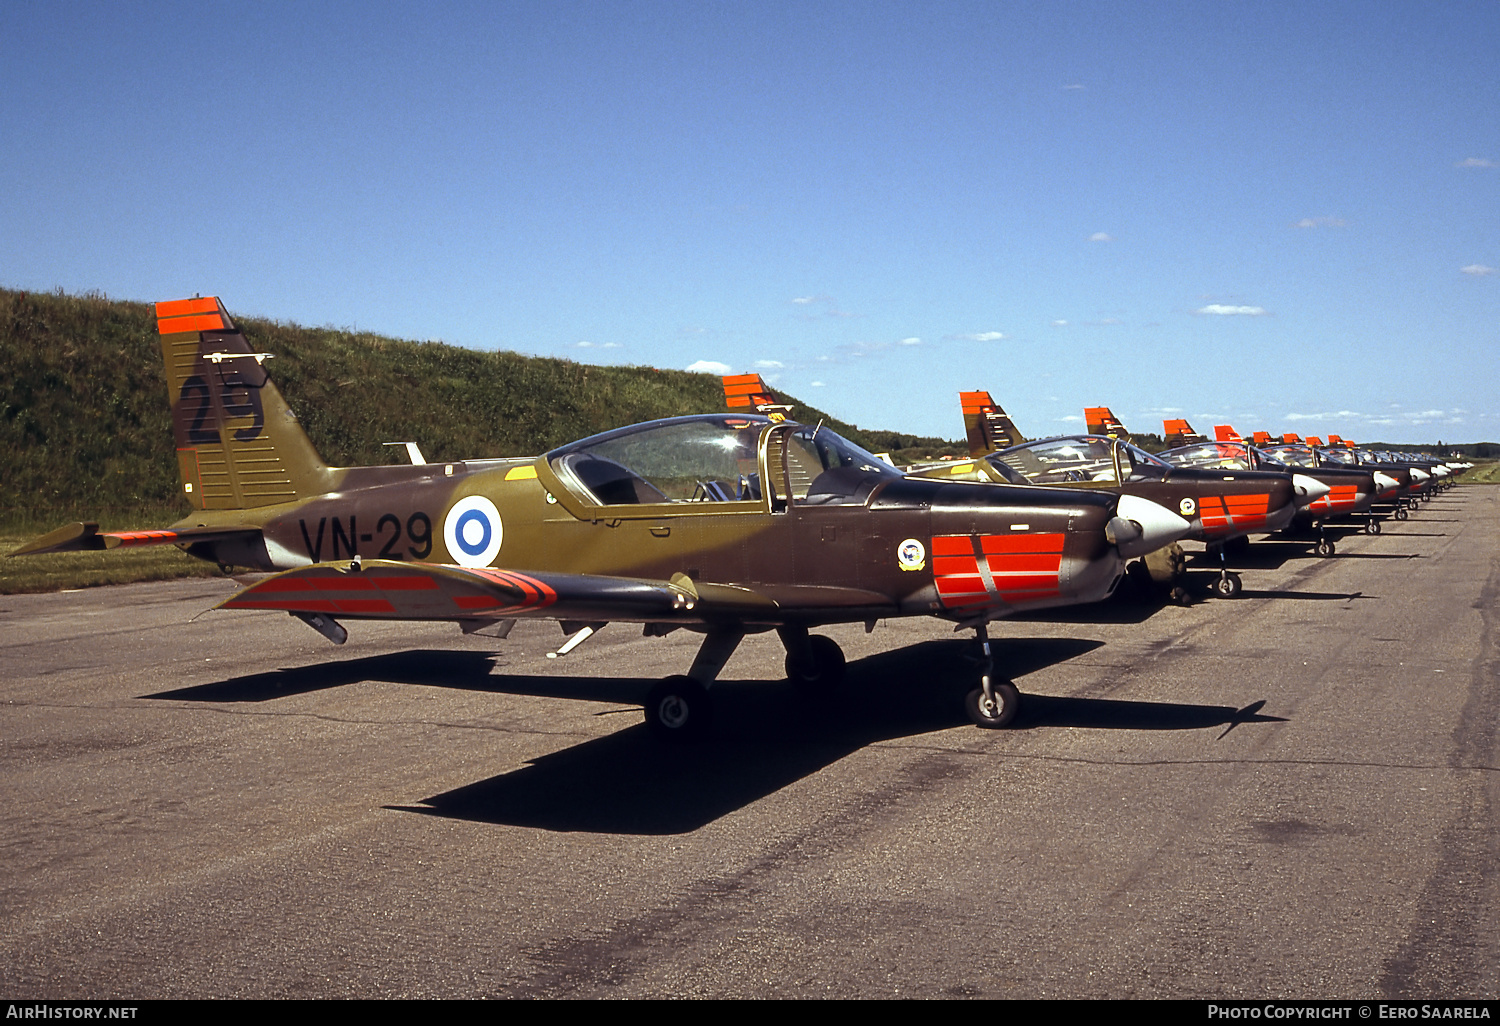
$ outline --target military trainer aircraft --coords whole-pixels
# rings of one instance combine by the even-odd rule
[[[960,392],[970,446],[971,460],[922,468],[918,473],[929,477],[1104,490],[1145,499],[1179,512],[1192,526],[1183,536],[1215,546],[1252,533],[1277,531],[1291,520],[1298,506],[1327,493],[1327,486],[1304,476],[1283,472],[1244,471],[1226,472],[1172,466],[1128,442],[1127,432],[1106,406],[1088,409],[1088,423],[1103,433],[1061,436],[1025,442],[1007,415],[986,392]],[[1240,593],[1241,580],[1225,566],[1215,587],[1218,594],[1228,599]]]
[[[1202,441],[1163,451],[1157,457],[1179,466],[1236,470],[1270,470],[1301,475],[1321,482],[1328,487],[1326,493],[1300,508],[1293,524],[1303,527],[1315,526],[1318,532],[1317,555],[1332,556],[1336,549],[1334,541],[1325,534],[1325,522],[1333,518],[1369,512],[1375,493],[1374,475],[1355,468],[1319,466],[1311,460],[1292,463],[1274,458],[1254,444],[1248,443],[1229,425],[1215,425],[1215,442]],[[1379,521],[1366,516],[1363,526],[1367,533],[1379,533]],[[1185,420],[1174,423],[1186,425]]]
[[[705,636],[688,673],[658,682],[646,702],[646,722],[661,737],[701,736],[713,715],[707,689],[747,633],[776,630],[786,649],[786,674],[799,683],[826,689],[843,677],[844,656],[832,639],[808,631],[823,625],[932,614],[975,632],[985,658],[966,710],[981,727],[1005,726],[1017,713],[1019,692],[993,672],[986,626],[1013,612],[1103,599],[1121,579],[1126,561],[1170,542],[1188,529],[1183,518],[1141,497],[1042,488],[1000,489],[955,482],[911,479],[831,431],[751,411],[680,417],[606,431],[534,457],[338,468],[325,465],[266,372],[267,353],[255,351],[216,297],[157,304],[183,496],[193,508],[180,522],[161,530],[102,532],[92,522],[65,526],[23,546],[11,555],[170,543],[211,562],[277,572],[221,602],[219,609],[284,610],[338,644],[348,637],[343,622],[367,619],[452,621],[466,631],[505,636],[518,617],[557,618],[571,637],[557,652],[564,655],[610,621],[639,623],[649,637],[685,628]]]

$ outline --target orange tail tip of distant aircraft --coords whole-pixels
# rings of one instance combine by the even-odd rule
[[[1085,417],[1088,433],[1098,435],[1129,440],[1130,435],[1123,425],[1108,407],[1085,408]]]
[[[1026,440],[1003,409],[995,403],[987,391],[961,391],[959,395],[970,455],[975,458],[1022,443]]]
[[[1174,448],[1208,441],[1205,437],[1194,431],[1186,419],[1179,418],[1164,420],[1163,424],[1164,434],[1164,443],[1167,448]]]

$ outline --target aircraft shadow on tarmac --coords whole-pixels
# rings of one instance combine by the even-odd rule
[[[961,714],[961,699],[976,677],[971,642],[955,641],[928,642],[851,663],[846,687],[835,697],[814,700],[785,682],[721,681],[714,686],[716,709],[711,741],[690,747],[663,746],[640,724],[542,757],[523,768],[423,799],[419,804],[388,807],[397,810],[471,821],[569,831],[657,835],[689,832],[813,774],[870,744],[949,728],[974,729]],[[1237,710],[1231,707],[1026,695],[1014,730],[1059,727],[1144,730],[1187,730],[1224,727],[1224,734],[1244,723],[1279,722],[1281,718],[1261,714],[1262,701]],[[1008,674],[1019,676],[1093,650],[1101,642],[1069,639],[1010,639],[993,642],[997,660]],[[534,695],[542,684],[555,691],[558,678],[509,678],[502,690]],[[615,702],[641,700],[650,681],[637,681],[633,694],[619,688],[609,697]],[[576,681],[580,693],[599,682]],[[1003,732],[983,735],[985,741],[1005,738]]]

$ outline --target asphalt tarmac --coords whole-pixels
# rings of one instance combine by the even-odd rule
[[[811,703],[785,683],[775,635],[749,638],[724,671],[712,741],[691,750],[663,750],[645,734],[639,703],[655,678],[687,670],[696,638],[682,631],[660,640],[615,624],[563,659],[544,658],[564,639],[554,623],[520,623],[507,641],[462,636],[455,626],[354,624],[342,648],[281,613],[199,613],[231,591],[232,581],[199,580],[0,599],[0,993],[9,998],[306,997],[1030,997],[1451,998],[1500,996],[1500,697],[1495,625],[1500,584],[1500,487],[1453,490],[1378,536],[1346,535],[1333,559],[1310,557],[1310,543],[1263,542],[1242,557],[1243,597],[1209,599],[1207,564],[1192,567],[1204,600],[1190,607],[1115,603],[994,626],[997,656],[1027,697],[1014,729],[985,732],[966,723],[961,698],[976,681],[969,636],[933,619],[827,629],[851,660],[845,692],[830,704]]]

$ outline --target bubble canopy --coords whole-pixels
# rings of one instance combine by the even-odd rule
[[[763,479],[769,476],[771,504],[790,500],[799,504],[860,503],[880,481],[902,477],[893,467],[826,428],[774,421],[761,415],[717,414],[653,421],[598,434],[550,451],[543,457],[562,483],[579,498],[601,505],[763,502]]]

